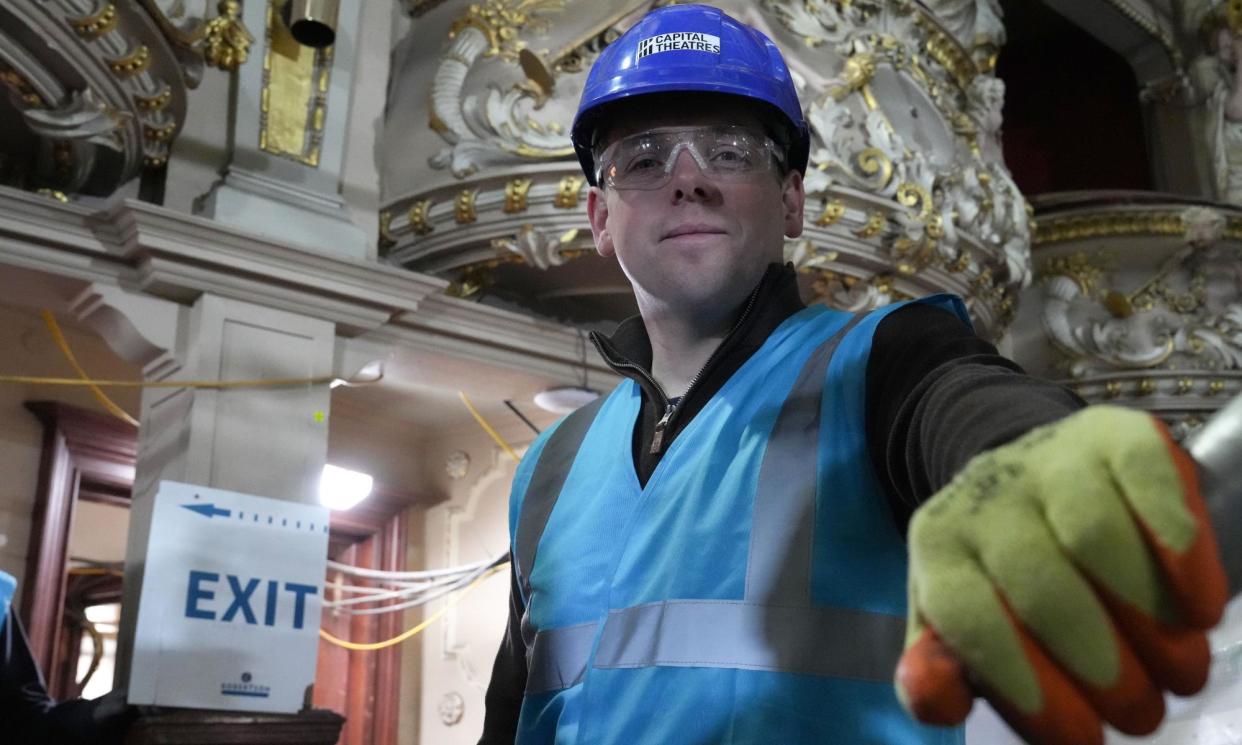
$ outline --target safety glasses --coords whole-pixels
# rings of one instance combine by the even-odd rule
[[[704,173],[720,180],[741,180],[757,174],[775,171],[783,161],[783,155],[777,145],[768,137],[745,127],[728,125],[654,129],[628,136],[613,143],[594,157],[598,168],[596,182],[607,188],[622,190],[650,190],[662,187],[670,180],[673,168],[682,151],[688,151]]]

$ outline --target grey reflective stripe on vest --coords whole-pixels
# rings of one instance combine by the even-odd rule
[[[525,693],[532,694],[563,689],[575,685],[583,679],[598,625],[595,621],[583,624],[540,631],[534,637],[531,654],[528,659],[528,672]]]
[[[841,340],[864,316],[857,313],[850,321],[812,352],[784,402],[767,443],[757,482],[750,540],[744,598],[749,602],[776,605],[808,605],[810,601],[811,570],[821,412],[825,379],[829,363]]]
[[[530,572],[533,567],[539,542],[583,439],[607,397],[602,396],[569,415],[550,436],[541,453],[525,493],[516,529],[514,562],[517,578],[528,599],[530,591]]]
[[[670,600],[610,612],[592,665],[598,669],[658,666],[737,668],[819,675],[882,682],[890,681],[902,650],[905,627],[904,618],[843,608],[762,605],[738,601]]]

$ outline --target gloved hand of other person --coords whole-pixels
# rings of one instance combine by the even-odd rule
[[[950,725],[964,721],[975,695],[983,695],[1020,735],[1038,745],[1087,745],[1103,742],[1102,721],[1130,735],[1151,733],[1164,717],[1163,689],[1187,696],[1205,684],[1211,657],[1205,632],[1220,620],[1227,598],[1226,581],[1190,457],[1173,441],[1164,425],[1147,414],[1117,407],[1093,406],[977,457],[916,512],[910,526],[909,618],[906,647],[895,677],[899,698],[911,714],[927,723]]]

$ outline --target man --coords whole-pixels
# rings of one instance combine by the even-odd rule
[[[960,743],[961,729],[919,724],[902,707],[936,726],[961,723],[976,692],[989,696],[1016,729],[1037,742],[1100,743],[1102,719],[1130,733],[1151,732],[1162,716],[1160,688],[1186,692],[1202,685],[1208,665],[1204,629],[1215,623],[1224,604],[1223,578],[1185,459],[1150,418],[1136,412],[1090,408],[1061,388],[1028,377],[972,332],[962,302],[943,295],[858,315],[802,306],[792,270],[782,264],[784,239],[801,233],[809,134],[786,64],[768,38],[713,8],[682,4],[655,10],[603,52],[589,75],[571,137],[591,187],[587,209],[598,253],[616,257],[633,287],[640,311],[609,338],[593,337],[602,358],[627,380],[606,397],[564,419],[532,444],[514,479],[510,516],[513,562],[510,619],[489,687],[482,743]],[[1208,599],[1191,599],[1186,576],[1203,580]],[[891,683],[906,638],[896,693]]]

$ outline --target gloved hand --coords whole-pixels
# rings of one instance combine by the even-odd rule
[[[917,510],[910,525],[909,616],[906,649],[895,676],[898,695],[909,712],[926,723],[952,725],[964,721],[975,695],[984,695],[1020,736],[1040,745],[1089,745],[1103,742],[1101,720],[1132,736],[1155,730],[1164,715],[1162,688],[1184,696],[1198,691],[1206,682],[1211,654],[1205,632],[1219,621],[1227,599],[1226,580],[1197,483],[1194,463],[1158,421],[1140,411],[1096,405],[972,459],[953,481]]]

